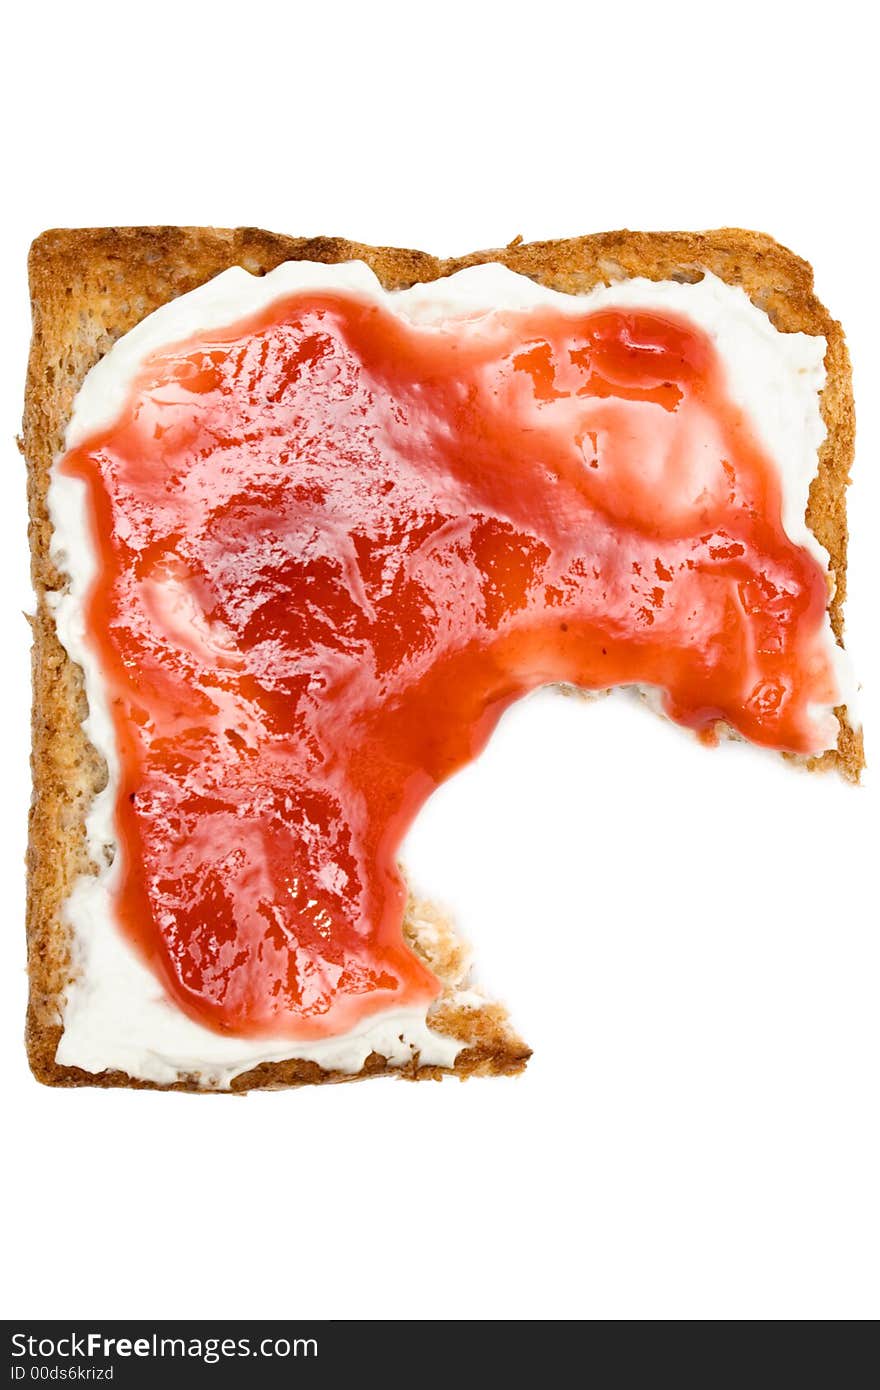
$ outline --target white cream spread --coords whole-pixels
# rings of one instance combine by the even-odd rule
[[[828,558],[805,523],[807,500],[825,430],[818,399],[824,384],[825,338],[779,332],[743,291],[707,274],[697,284],[632,279],[575,296],[549,290],[495,262],[476,266],[436,282],[387,293],[364,262],[331,265],[289,261],[261,278],[236,267],[154,312],[122,338],[89,373],[78,394],[65,441],[70,449],[115,421],[141,365],[149,354],[203,331],[225,327],[294,292],[343,290],[383,304],[393,312],[429,328],[463,316],[491,321],[492,311],[548,306],[573,315],[603,308],[630,307],[679,313],[708,334],[725,366],[729,395],[747,415],[760,442],[779,470],[783,492],[783,522],[789,538],[810,550],[826,568]],[[87,513],[85,484],[53,470],[48,501],[53,530],[52,557],[71,582],[53,601],[59,637],[70,657],[83,667],[89,710],[83,729],[108,764],[109,781],[92,805],[87,820],[88,845],[100,872],[78,880],[64,909],[72,932],[74,980],[67,991],[57,1062],[95,1072],[118,1068],[137,1078],[163,1083],[194,1075],[204,1085],[227,1088],[233,1078],[261,1063],[295,1058],[315,1061],[323,1068],[356,1073],[373,1050],[400,1066],[418,1052],[423,1064],[451,1066],[463,1045],[430,1030],[424,1010],[402,1009],[378,1013],[347,1034],[312,1042],[220,1035],[192,1020],[176,1006],[118,929],[110,904],[119,867],[113,822],[119,763],[100,665],[87,640],[83,607],[97,565]],[[842,700],[850,698],[845,664],[826,617],[828,652],[836,663]],[[836,745],[838,722],[831,710],[814,711],[825,748]]]

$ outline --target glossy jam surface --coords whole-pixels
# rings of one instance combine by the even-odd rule
[[[405,892],[395,859],[403,836],[430,791],[482,749],[504,708],[533,687],[562,680],[593,689],[637,681],[661,688],[667,714],[709,739],[722,719],[750,740],[780,749],[814,751],[811,705],[834,701],[835,686],[822,635],[827,583],[815,560],[783,534],[779,477],[729,398],[711,342],[686,322],[648,312],[515,311],[420,328],[354,296],[307,294],[276,302],[257,317],[157,354],[142,367],[122,418],[61,461],[62,472],[86,479],[100,568],[87,610],[89,638],[103,665],[121,760],[116,822],[122,858],[115,907],[120,924],[182,1009],[214,1030],[311,1038],[342,1032],[381,1007],[427,1004],[440,986],[401,937]]]

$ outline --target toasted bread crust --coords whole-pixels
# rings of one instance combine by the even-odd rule
[[[296,239],[255,229],[152,227],[47,231],[32,245],[29,262],[33,323],[25,402],[23,449],[27,459],[33,580],[38,602],[33,626],[33,798],[30,814],[27,929],[30,990],[26,1035],[30,1064],[37,1078],[47,1084],[158,1088],[120,1072],[90,1073],[54,1062],[61,1031],[61,1002],[72,969],[62,907],[78,875],[94,871],[86,850],[85,817],[92,798],[106,780],[106,768],[80,728],[86,709],[81,673],[59,644],[45,597],[66,582],[50,561],[46,499],[51,463],[60,451],[75,396],[87,372],[115,341],[149,313],[235,264],[260,275],[288,259],[331,263],[361,258],[389,290],[429,281],[482,262],[497,261],[556,290],[577,294],[624,277],[695,280],[706,270],[743,289],[780,330],[824,335],[828,343],[822,410],[827,429],[807,510],[808,525],[829,554],[834,591],[829,606],[834,633],[842,637],[847,538],[845,495],[854,449],[854,417],[849,360],[843,330],[814,295],[811,266],[764,234],[734,229],[697,233],[612,232],[563,240],[511,245],[445,261],[418,251],[364,245],[337,238]],[[447,987],[430,1019],[434,1028],[465,1043],[452,1072],[458,1076],[512,1074],[522,1070],[530,1054],[497,1004],[462,1008],[454,999],[463,964],[450,929],[434,916],[430,934],[420,931],[425,906],[410,901],[405,929],[414,948],[426,957]],[[324,1071],[314,1063],[294,1060],[260,1065],[232,1082],[233,1091],[352,1080],[388,1073],[414,1079],[440,1077],[444,1069],[413,1064],[397,1069],[373,1053],[357,1075]],[[810,767],[833,767],[855,781],[863,764],[862,740],[842,708],[839,747],[810,761]],[[196,1077],[162,1089],[203,1090]]]

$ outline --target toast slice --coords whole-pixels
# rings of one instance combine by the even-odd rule
[[[34,243],[29,256],[33,333],[27,380],[22,448],[27,460],[33,583],[38,600],[33,626],[33,799],[30,814],[27,929],[30,990],[26,1035],[30,1064],[37,1079],[49,1085],[158,1087],[120,1072],[90,1073],[55,1062],[65,988],[71,977],[70,944],[61,909],[79,875],[95,871],[87,853],[84,822],[91,800],[106,782],[106,767],[81,728],[87,712],[82,673],[60,645],[46,597],[66,583],[52,563],[46,498],[51,464],[61,450],[75,395],[88,371],[121,335],[162,304],[235,265],[259,275],[288,260],[365,261],[388,290],[436,279],[475,264],[496,260],[550,288],[575,294],[632,276],[695,282],[706,270],[743,289],[780,331],[825,335],[827,380],[820,404],[827,429],[807,510],[807,523],[829,555],[833,591],[829,604],[833,632],[840,641],[846,584],[846,488],[854,449],[854,418],[849,361],[842,329],[815,297],[811,267],[767,236],[734,228],[704,233],[638,233],[622,231],[557,241],[521,244],[446,261],[412,250],[366,246],[338,238],[297,239],[253,229],[157,228],[49,230]],[[468,955],[442,914],[411,897],[404,922],[407,940],[445,985],[428,1018],[433,1029],[464,1043],[451,1074],[511,1074],[521,1071],[531,1053],[511,1027],[504,1009],[465,988]],[[233,1091],[355,1079],[386,1073],[417,1079],[440,1077],[444,1069],[412,1063],[400,1069],[373,1052],[357,1075],[322,1070],[315,1062],[295,1060],[261,1064],[232,1082]],[[841,708],[839,747],[809,761],[810,768],[834,768],[856,781],[864,761],[861,737]],[[196,1076],[159,1089],[203,1090]]]

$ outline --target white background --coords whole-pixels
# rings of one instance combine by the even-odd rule
[[[509,1005],[536,1054],[524,1079],[414,1086],[391,1081],[236,1099],[40,1088],[29,1075],[21,1040],[25,995],[23,914],[29,688],[24,466],[15,449],[29,331],[25,260],[29,239],[51,225],[170,223],[249,225],[457,253],[506,242],[616,228],[754,227],[770,232],[814,262],[819,293],[848,329],[859,405],[859,457],[851,499],[849,645],[862,681],[870,752],[880,730],[878,304],[876,258],[876,48],[856,5],[558,4],[165,4],[18,5],[5,16],[4,143],[2,406],[3,899],[0,1006],[7,1315],[56,1317],[265,1316],[629,1318],[872,1317],[878,1314],[880,1126],[878,1119],[878,791],[807,776],[741,746],[706,752],[623,697],[589,705],[544,693],[511,712],[480,764],[441,791],[414,832],[407,859],[419,883],[453,905],[478,950],[482,977]]]

